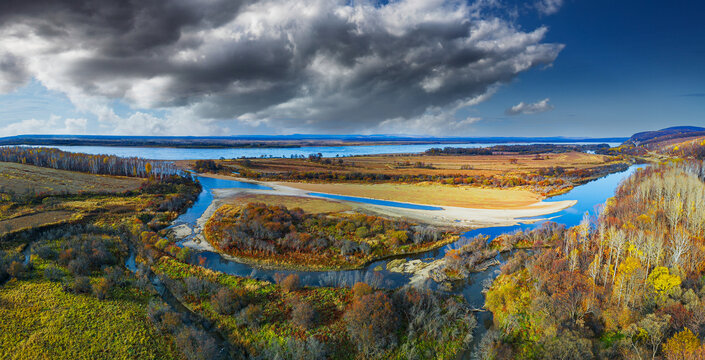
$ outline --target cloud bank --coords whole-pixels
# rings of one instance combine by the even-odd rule
[[[505,114],[511,116],[523,114],[534,114],[541,113],[553,110],[554,106],[549,103],[549,98],[547,98],[542,100],[535,103],[528,103],[521,102],[518,104],[507,109],[506,108]]]
[[[551,65],[564,45],[543,43],[547,27],[524,32],[506,20],[486,14],[484,1],[473,4],[454,0],[401,0],[382,5],[369,1],[313,0],[304,2],[281,0],[152,0],[121,2],[103,0],[81,1],[29,1],[7,0],[0,3],[0,92],[11,92],[34,77],[49,89],[64,93],[79,110],[96,117],[96,131],[109,133],[218,134],[259,131],[278,132],[370,132],[391,129],[441,133],[466,127],[478,118],[456,118],[456,111],[488,98],[496,88],[533,67]],[[115,99],[126,103],[134,110],[131,116],[117,116],[112,106]]]

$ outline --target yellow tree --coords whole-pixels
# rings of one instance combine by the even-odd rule
[[[696,353],[700,347],[700,341],[696,335],[694,335],[690,329],[687,328],[675,334],[670,338],[667,341],[663,348],[663,352],[668,360],[682,360],[695,359],[697,358]]]

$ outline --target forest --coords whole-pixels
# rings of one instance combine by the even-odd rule
[[[639,171],[623,182],[596,218],[585,217],[580,225],[570,229],[552,246],[529,254],[519,251],[501,268],[501,274],[490,287],[486,299],[486,308],[493,313],[494,326],[481,341],[481,355],[485,358],[632,358],[701,359],[705,354],[705,346],[701,345],[705,332],[705,244],[703,240],[705,233],[705,167],[702,162],[679,161],[669,164],[649,167]]]
[[[22,146],[0,147],[0,161],[18,163],[50,168],[104,175],[139,177],[143,178],[154,177],[160,179],[176,175],[181,175],[182,171],[175,166],[172,162],[148,160],[140,158],[125,158],[109,155],[94,155],[66,152],[52,148],[38,148]]]

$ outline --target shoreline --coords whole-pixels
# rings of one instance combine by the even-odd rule
[[[522,223],[530,223],[550,218],[538,218],[536,217],[549,215],[575,205],[577,201],[571,200],[552,202],[541,201],[516,209],[483,209],[442,206],[442,210],[423,210],[402,208],[324,198],[310,195],[306,191],[287,186],[277,182],[261,182],[246,180],[245,182],[268,186],[272,190],[237,188],[211,189],[213,200],[200,217],[196,220],[195,225],[181,224],[174,227],[172,233],[181,245],[197,251],[207,251],[216,253],[228,260],[267,270],[324,272],[329,271],[359,270],[368,267],[373,263],[397,258],[401,258],[439,249],[459,239],[459,233],[473,229],[500,226],[510,226]],[[387,217],[396,217],[415,222],[455,229],[455,233],[429,247],[417,251],[392,254],[375,259],[368,260],[361,264],[347,267],[309,267],[302,265],[273,264],[270,262],[232,255],[219,250],[208,241],[203,233],[205,224],[220,206],[227,201],[247,194],[264,194],[284,196],[294,196],[321,199],[352,205],[355,211]],[[239,177],[208,174],[202,176],[230,180],[243,181]]]
[[[430,204],[408,203],[419,205],[441,207],[441,210],[427,210],[411,209],[326,198],[310,195],[308,190],[298,189],[280,182],[255,181],[234,176],[210,174],[200,176],[245,182],[267,186],[272,190],[244,189],[239,188],[221,189],[216,189],[212,191],[215,202],[237,197],[244,194],[262,194],[306,197],[344,203],[371,214],[383,216],[400,217],[425,224],[439,226],[472,229],[497,226],[509,226],[521,223],[538,221],[543,219],[537,217],[549,215],[573,206],[578,202],[574,200],[550,201],[541,200],[528,205],[506,209],[486,208],[475,208]],[[375,200],[386,200],[369,197],[364,198]],[[400,202],[404,201],[390,200]]]

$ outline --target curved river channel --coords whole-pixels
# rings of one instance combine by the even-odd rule
[[[292,274],[298,274],[304,286],[330,286],[351,285],[358,281],[365,281],[376,286],[390,289],[400,287],[408,283],[411,275],[386,271],[386,264],[390,259],[377,261],[367,265],[364,269],[337,271],[295,271],[262,269],[225,258],[221,254],[210,251],[200,251],[194,255],[194,262],[206,268],[234,275],[249,277],[262,280],[272,281],[276,273]],[[597,206],[604,203],[614,192],[620,182],[641,166],[632,166],[628,170],[606,176],[577,187],[565,194],[550,198],[548,201],[577,200],[577,204],[559,212],[542,217],[569,227],[579,224],[585,212],[594,213]],[[252,188],[266,190],[266,186],[238,181],[198,177],[204,189],[192,207],[174,221],[174,225],[185,224],[195,228],[196,221],[205,211],[214,199],[210,190],[228,188]],[[481,234],[488,235],[491,239],[502,234],[535,229],[547,220],[511,226],[480,228],[465,232],[458,241],[438,249],[419,254],[399,257],[409,260],[418,259],[429,261],[442,258],[447,251],[461,246],[469,239]],[[479,308],[483,306],[484,298],[481,293],[483,280],[495,277],[496,266],[485,271],[476,273],[465,283],[455,286],[454,293],[463,294],[471,306]]]

